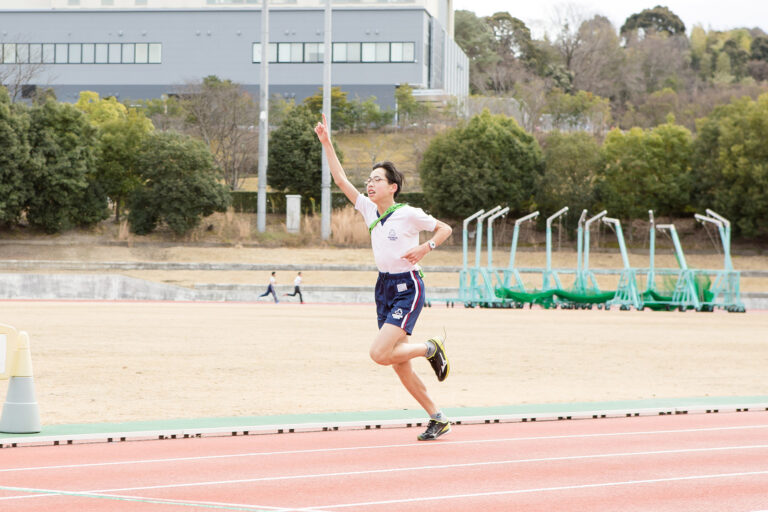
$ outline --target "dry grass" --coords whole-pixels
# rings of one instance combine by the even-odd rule
[[[334,244],[357,247],[369,245],[370,236],[364,222],[361,222],[360,216],[353,206],[349,205],[343,208],[335,210],[332,216],[331,225],[331,229],[332,233],[331,238]]]

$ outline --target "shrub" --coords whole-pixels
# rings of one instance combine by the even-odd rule
[[[198,225],[202,218],[216,211],[222,212],[226,210],[230,200],[227,187],[219,183],[220,176],[210,152],[202,142],[171,132],[150,134],[144,140],[136,158],[142,184],[132,192],[129,202],[129,220],[132,232],[142,235],[152,232],[160,222],[165,222],[174,233],[182,235]]]
[[[508,205],[512,212],[520,213],[532,205],[534,182],[543,169],[542,151],[535,139],[518,125],[514,119],[499,115],[495,116],[485,110],[467,123],[437,135],[431,142],[425,153],[419,168],[425,199],[430,209],[434,214],[456,219],[468,216],[482,208],[486,209],[497,204]]]

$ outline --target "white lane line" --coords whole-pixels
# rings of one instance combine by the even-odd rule
[[[432,443],[423,442],[399,444],[358,446],[264,452],[255,452],[235,454],[185,457],[108,462],[12,468],[0,469],[0,473],[65,469],[143,464],[184,462],[233,458],[322,453],[416,447],[421,448],[430,448],[443,447],[447,445],[463,445],[497,443],[571,439],[669,434],[764,429],[768,428],[768,424],[755,425],[669,430],[602,433],[523,437],[456,441],[444,440]]]
[[[604,453],[568,456],[490,461],[408,467],[404,467],[324,473],[272,476],[243,479],[238,479],[181,483],[145,486],[78,491],[83,493],[94,494],[165,489],[178,489],[182,488],[278,481],[285,481],[320,478],[334,478],[350,476],[382,474],[405,472],[477,467],[532,463],[570,461],[642,456],[732,451],[768,449],[768,444],[758,445],[730,446],[722,447],[633,452]],[[0,501],[6,501],[33,498],[37,496],[28,495],[22,496],[1,497]]]
[[[768,471],[762,471],[699,475],[628,481],[608,482],[563,486],[497,491],[481,493],[460,494],[444,496],[435,496],[368,502],[350,503],[318,506],[317,509],[309,506],[303,510],[323,510],[354,507],[361,507],[379,505],[433,501],[508,495],[585,489],[594,488],[623,486],[669,482],[725,478],[730,478],[761,475],[768,475]]]
[[[60,496],[134,502],[154,504],[167,504],[201,508],[260,512],[292,512],[300,509],[262,505],[243,504],[233,503],[191,500],[157,498],[90,492],[76,492],[50,489],[28,488],[0,486],[0,490],[19,492],[40,493],[29,497],[44,496]],[[324,512],[319,508],[312,508],[313,512]]]

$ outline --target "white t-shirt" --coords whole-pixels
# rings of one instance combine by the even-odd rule
[[[407,205],[396,210],[383,222],[378,222],[371,233],[371,242],[376,264],[380,272],[395,273],[409,272],[417,267],[402,257],[406,252],[419,245],[419,232],[424,231],[434,231],[438,220],[424,212],[421,208],[414,208]],[[356,209],[361,212],[367,227],[381,216],[375,204],[363,194],[359,194],[355,204]]]
[[[294,286],[298,287],[299,286],[300,286],[302,280],[301,276],[296,276],[296,278],[294,280]]]

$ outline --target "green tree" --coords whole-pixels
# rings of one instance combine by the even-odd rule
[[[271,133],[269,147],[268,184],[272,189],[288,193],[301,194],[306,199],[312,198],[319,199],[321,191],[321,163],[322,147],[315,134],[313,129],[319,118],[319,114],[312,113],[306,105],[300,105],[293,108],[280,126]],[[344,158],[336,147],[337,154]]]
[[[547,101],[547,109],[552,118],[552,124],[555,129],[589,129],[595,133],[602,133],[611,123],[611,114],[609,100],[598,96],[586,91],[579,91],[574,94],[567,94],[555,88],[549,95]]]
[[[750,45],[750,55],[752,59],[757,60],[768,62],[768,36],[763,35],[754,38]]]
[[[698,136],[694,145],[694,165],[698,172],[696,183],[696,203],[700,209],[711,208],[732,221],[734,232],[747,237],[768,236],[768,227],[765,223],[768,213],[768,147],[765,143],[768,138],[768,94],[762,94],[756,101],[749,98],[736,99],[730,104],[717,107],[712,113],[697,124]]]
[[[413,88],[408,84],[402,84],[395,89],[395,97],[397,105],[398,124],[401,126],[408,126],[413,122],[420,120],[429,115],[431,109],[427,104],[416,101],[413,95]]]
[[[490,27],[482,18],[478,18],[473,12],[465,10],[456,10],[454,16],[454,39],[468,57],[470,65],[470,85],[472,94],[477,94],[485,90],[484,77],[485,71],[491,68],[497,62],[497,55],[494,49],[495,41],[493,32]]]
[[[535,197],[538,208],[545,212],[553,213],[564,206],[569,206],[570,214],[565,220],[568,231],[577,225],[580,213],[584,209],[593,210],[595,205],[595,191],[596,175],[601,162],[600,147],[594,137],[586,132],[563,133],[554,130],[545,136],[542,142],[544,158],[544,172],[537,178],[535,188]]]
[[[603,164],[598,175],[597,189],[602,206],[613,216],[631,221],[646,216],[649,209],[660,215],[679,215],[685,212],[690,203],[692,138],[689,130],[674,123],[674,118],[670,116],[667,123],[647,131],[635,127],[625,134],[618,130],[612,130],[607,136],[602,149]]]
[[[144,139],[154,128],[151,121],[145,117],[144,113],[134,108],[128,108],[116,102],[114,98],[100,99],[97,93],[86,91],[80,93],[80,99],[74,106],[85,112],[90,122],[98,128],[97,179],[113,203],[116,223],[120,221],[120,215],[127,197],[140,183],[136,160],[139,149]]]
[[[15,224],[19,221],[22,212],[31,192],[29,182],[25,176],[25,170],[29,167],[30,147],[28,140],[29,128],[29,116],[24,105],[12,105],[8,92],[4,87],[0,87],[0,145],[3,149],[0,153],[0,224]]]
[[[132,109],[122,118],[107,122],[101,126],[99,134],[99,157],[97,162],[98,178],[114,205],[115,221],[119,222],[121,212],[127,199],[135,188],[141,184],[140,172],[137,162],[138,153],[146,137],[152,132],[153,128],[151,121],[138,111]]]
[[[665,32],[672,36],[679,35],[685,35],[685,25],[681,19],[674,13],[666,7],[661,6],[657,6],[651,9],[645,9],[639,13],[633,14],[626,19],[620,30],[620,34],[626,38],[631,32],[641,29],[647,32]]]
[[[163,221],[176,235],[183,235],[198,225],[202,218],[218,211],[225,211],[230,201],[229,189],[220,183],[220,174],[214,163],[214,158],[204,143],[180,134],[167,132],[151,134],[143,139],[137,157],[137,165],[140,170],[141,186],[134,189],[129,200],[129,221],[132,232],[142,235],[150,233]]]
[[[28,176],[33,190],[27,202],[27,218],[30,224],[41,228],[50,233],[59,232],[79,225],[84,226],[92,225],[104,219],[108,215],[106,194],[101,187],[96,177],[96,160],[97,130],[88,121],[84,114],[72,105],[49,100],[30,109],[30,138],[32,159]]]
[[[524,211],[532,204],[534,181],[544,168],[541,149],[535,139],[518,125],[514,119],[503,116],[493,116],[486,110],[466,123],[437,135],[430,143],[419,166],[421,181],[426,200],[434,214],[454,218],[466,217],[478,209],[497,204],[507,204],[515,214]]]
[[[97,127],[107,122],[117,120],[126,116],[128,111],[127,107],[117,101],[115,97],[100,98],[98,92],[88,91],[81,91],[78,100],[74,106],[85,113],[91,123]]]
[[[338,86],[331,87],[331,125],[333,130],[341,130],[348,129],[353,123],[352,105],[347,98],[348,93],[344,91]],[[317,93],[306,98],[302,103],[307,107],[308,111],[314,115],[316,119],[320,118],[323,106],[323,88],[320,87]]]

